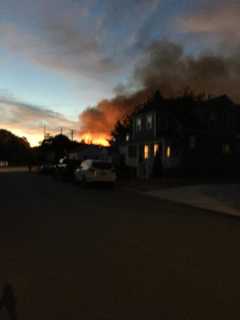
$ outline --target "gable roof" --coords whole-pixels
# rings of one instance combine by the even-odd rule
[[[142,106],[140,106],[134,116],[141,115],[153,111],[168,114],[168,116],[173,117],[177,120],[182,124],[184,128],[193,129],[203,129],[207,126],[202,120],[205,116],[207,114],[212,111],[216,112],[221,111],[231,112],[235,112],[240,115],[240,107],[236,104],[226,95],[216,97],[212,97],[205,100],[197,99],[192,96],[183,96],[172,98],[164,98],[159,94],[155,94],[153,98],[148,101]]]

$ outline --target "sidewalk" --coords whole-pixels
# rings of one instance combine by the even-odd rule
[[[186,204],[191,206],[208,210],[222,213],[234,216],[240,216],[240,184],[230,184],[214,185],[208,184],[210,185],[201,185],[187,186],[172,188],[156,190],[149,190],[143,193],[150,196],[157,197],[161,199],[173,201],[174,202]]]
[[[9,166],[7,167],[1,167],[0,169],[0,173],[3,172],[1,173],[14,172],[27,172],[28,170],[29,169],[25,166]]]

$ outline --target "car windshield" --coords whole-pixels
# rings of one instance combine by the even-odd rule
[[[92,166],[96,169],[102,169],[106,170],[108,169],[112,169],[112,164],[107,162],[93,162],[93,165]]]

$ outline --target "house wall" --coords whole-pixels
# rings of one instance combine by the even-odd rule
[[[136,168],[138,165],[139,154],[139,150],[138,145],[132,144],[127,144],[125,145],[120,147],[120,153],[124,158],[125,164],[130,167],[132,168]],[[134,147],[136,148],[136,155],[134,156],[133,157],[129,151],[130,147],[131,148]]]
[[[181,166],[182,161],[182,157],[183,151],[181,147],[181,146],[174,144],[171,139],[162,139],[163,147],[162,165],[165,170],[171,169],[175,169]],[[170,149],[170,156],[168,153]]]
[[[197,103],[193,109],[187,107],[180,112],[179,105],[172,105],[169,107],[160,106],[156,105],[156,109],[152,109],[152,105],[150,105],[151,110],[147,111],[147,109],[133,117],[133,122],[131,138],[125,148],[125,158],[127,166],[138,168],[140,173],[143,166],[148,165],[151,161],[144,160],[144,145],[147,145],[151,151],[153,145],[158,142],[161,147],[161,155],[160,160],[163,173],[169,171],[176,169],[183,172],[193,171],[198,172],[206,172],[216,169],[221,170],[228,169],[232,166],[236,169],[238,160],[240,161],[240,144],[237,139],[237,134],[240,129],[240,109],[222,98],[219,102],[213,101]],[[135,145],[137,151],[135,157],[131,156],[128,148]],[[147,127],[147,117],[152,114],[152,128]],[[141,118],[141,130],[137,129],[138,125],[137,122]],[[170,155],[166,153],[170,147]],[[185,116],[186,110],[187,119]]]
[[[176,146],[172,143],[171,139],[161,138],[150,143],[147,142],[143,143],[135,143],[127,144],[121,147],[121,153],[124,157],[126,165],[132,168],[137,168],[137,175],[140,176],[146,175],[150,176],[153,174],[155,161],[158,159],[161,170],[166,171],[170,169],[175,169],[179,167],[181,163],[182,159],[182,153],[180,149],[176,150]],[[148,148],[149,154],[147,159],[144,159],[144,148],[146,145]],[[154,145],[157,145],[159,148],[159,152],[156,154],[154,154]],[[135,149],[134,157],[131,151],[134,147]]]

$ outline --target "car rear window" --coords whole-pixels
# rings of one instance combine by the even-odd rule
[[[93,162],[93,167],[96,169],[104,169],[104,170],[108,169],[112,169],[112,164],[107,162]]]

